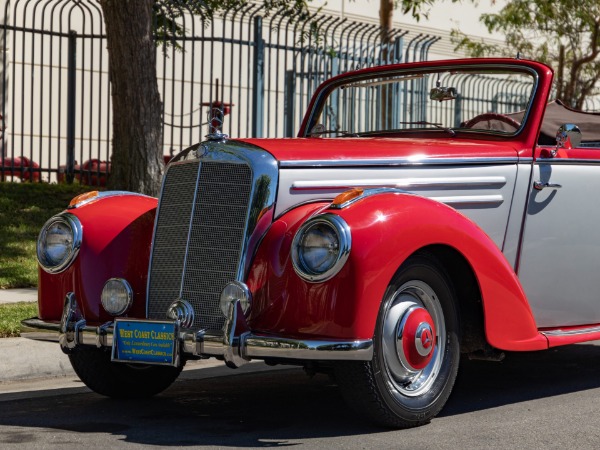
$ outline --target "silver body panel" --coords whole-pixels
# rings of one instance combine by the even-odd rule
[[[360,168],[291,168],[283,167],[280,171],[280,180],[275,216],[279,216],[287,210],[298,204],[313,200],[332,199],[338,194],[352,187],[374,188],[383,187],[397,188],[442,202],[458,210],[475,222],[490,236],[499,248],[503,248],[505,236],[517,174],[516,158],[514,164],[438,166],[422,165],[403,167],[374,168],[370,167]]]
[[[532,180],[562,186],[538,190],[532,189],[529,198],[518,274],[528,299],[538,327],[552,327],[600,323],[600,277],[598,273],[600,265],[600,211],[595,207],[600,189],[600,161],[583,160],[579,161],[557,159],[539,161],[534,166]]]

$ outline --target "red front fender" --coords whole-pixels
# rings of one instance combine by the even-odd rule
[[[505,350],[535,350],[547,348],[547,340],[539,334],[525,295],[512,268],[494,242],[472,221],[448,206],[423,197],[400,193],[383,193],[365,198],[342,210],[326,210],[342,217],[350,225],[352,236],[352,247],[348,261],[338,275],[325,283],[309,283],[299,278],[293,270],[289,255],[294,233],[307,218],[326,206],[322,204],[304,206],[285,215],[276,221],[264,240],[255,260],[249,283],[255,295],[255,305],[250,325],[260,331],[302,336],[309,335],[324,338],[364,339],[372,337],[381,300],[394,273],[409,256],[420,249],[432,245],[445,245],[461,253],[473,269],[483,299],[486,337],[491,346]]]
[[[157,199],[133,194],[129,195],[120,195],[103,197],[96,201],[68,211],[77,217],[81,223],[83,232],[82,244],[77,258],[67,270],[58,274],[48,274],[39,268],[39,306],[40,318],[46,320],[60,320],[65,295],[69,292],[74,292],[80,307],[88,323],[98,323],[113,320],[100,305],[100,295],[104,284],[109,278],[116,277],[125,278],[130,284],[134,293],[134,304],[129,313],[129,317],[145,317],[146,286],[151,244]]]

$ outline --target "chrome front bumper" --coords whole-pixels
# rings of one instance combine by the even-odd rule
[[[211,357],[222,357],[229,367],[238,367],[253,359],[312,360],[328,361],[341,360],[371,360],[373,356],[372,340],[337,341],[331,340],[300,340],[251,333],[238,300],[233,300],[230,305],[222,334],[213,334],[203,331],[179,330],[178,337],[180,353],[191,356]],[[79,346],[113,347],[113,323],[109,322],[99,326],[88,326],[80,311],[74,293],[69,293],[66,297],[61,322],[47,322],[34,317],[23,321],[21,336],[36,340],[59,342],[63,351],[67,353]]]

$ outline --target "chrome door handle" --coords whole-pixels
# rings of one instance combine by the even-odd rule
[[[534,181],[533,186],[536,190],[541,190],[545,188],[553,188],[557,189],[562,188],[561,184],[554,183],[550,183],[538,181]]]

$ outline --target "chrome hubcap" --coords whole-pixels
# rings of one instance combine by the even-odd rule
[[[405,396],[414,396],[421,395],[429,389],[439,374],[445,347],[446,334],[442,310],[435,293],[429,285],[419,280],[412,280],[402,285],[387,304],[383,323],[382,346],[385,373],[392,392]]]

